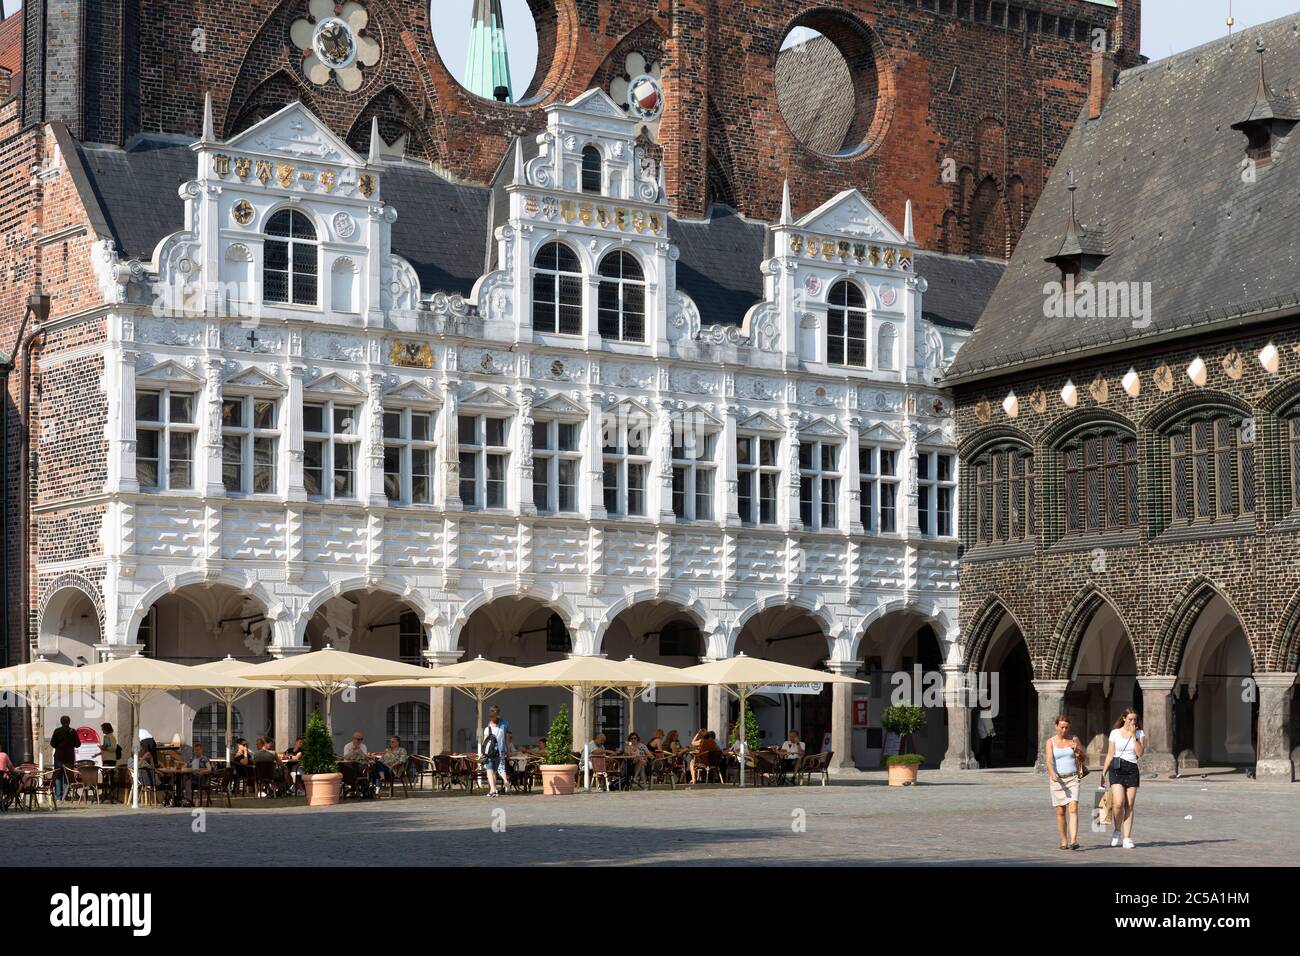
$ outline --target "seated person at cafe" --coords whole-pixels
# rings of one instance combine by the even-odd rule
[[[646,743],[647,749],[651,752],[657,752],[663,749],[664,732],[659,728]]]
[[[356,762],[369,763],[369,753],[363,742],[363,734],[359,730],[353,734],[349,743],[343,749],[343,760],[350,762]]]
[[[646,784],[646,766],[649,756],[649,750],[641,741],[639,735],[633,731],[628,737],[624,752],[628,758],[623,761],[620,769],[622,786],[625,791],[630,783],[634,778],[641,786]]]
[[[285,778],[284,769],[279,757],[275,750],[274,740],[269,738],[264,739],[260,738],[261,746],[252,754],[252,762],[256,764],[273,763],[272,779],[282,788]]]
[[[252,779],[252,753],[245,738],[239,737],[235,741],[231,751],[230,763],[232,768],[233,776],[237,779]]]
[[[203,744],[197,742],[193,745],[187,765],[194,773],[178,777],[178,786],[185,788],[192,794],[198,783],[199,776],[198,771],[207,769],[209,765],[208,759]]]
[[[157,789],[159,784],[159,778],[155,768],[155,761],[156,747],[146,746],[154,743],[152,736],[146,741],[141,741],[138,752],[139,780],[142,786]]]
[[[788,733],[786,741],[781,744],[779,749],[785,759],[797,759],[803,756],[805,752],[805,745],[799,738],[797,730],[791,729]]]
[[[290,748],[286,749],[283,755],[285,761],[299,760],[302,755],[305,741],[303,737],[298,737]]]
[[[4,750],[0,750],[0,773],[11,773],[15,771],[15,766],[8,754]]]
[[[587,747],[589,753],[596,754],[603,754],[606,749],[607,736],[602,732],[595,734],[595,737],[588,742]]]
[[[399,736],[391,736],[386,749],[380,752],[378,761],[374,762],[374,779],[376,784],[394,778],[408,762],[408,753],[402,745]]]
[[[680,741],[679,731],[675,730],[670,730],[661,744],[661,750],[676,755],[684,749]]]
[[[701,729],[692,740],[692,746],[701,757],[708,753],[720,751],[721,748],[717,741],[715,733],[711,730]],[[691,783],[697,782],[699,772],[704,765],[704,761],[700,759],[692,760],[691,773]]]

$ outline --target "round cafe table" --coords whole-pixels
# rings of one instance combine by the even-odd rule
[[[210,775],[212,770],[208,768],[195,769],[186,767],[159,767],[154,770],[160,776],[173,778],[172,794],[166,806],[181,807],[184,801],[182,794],[182,782],[185,777],[193,775],[199,777]]]

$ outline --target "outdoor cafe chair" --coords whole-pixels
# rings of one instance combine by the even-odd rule
[[[802,758],[795,773],[795,777],[800,784],[805,784],[809,783],[813,775],[820,775],[822,786],[828,785],[829,779],[829,766],[834,752],[827,752],[820,754],[807,755]]]
[[[20,788],[22,783],[22,774],[16,771],[6,772],[0,773],[0,811],[5,811],[18,805]]]
[[[201,800],[205,806],[211,806],[211,799],[214,794],[220,798],[224,798],[228,809],[231,805],[230,789],[232,770],[229,766],[205,775],[199,776],[195,791],[195,800],[196,806]]]
[[[656,782],[663,784],[666,780],[675,791],[676,775],[675,759],[672,754],[665,752],[659,752],[652,756],[650,764],[647,770],[647,777],[652,788]]]
[[[101,803],[101,772],[98,766],[92,763],[84,765],[79,765],[74,772],[78,775],[77,793],[80,803],[87,803],[92,797],[96,804]],[[65,794],[66,800],[70,794]]]
[[[607,756],[593,754],[588,757],[590,768],[590,780],[593,789],[601,789],[602,782],[604,792],[609,792],[611,788]]]
[[[696,782],[708,783],[710,775],[715,776],[720,784],[725,783],[724,774],[724,751],[701,751],[695,754],[695,761],[697,765],[697,771]]]
[[[761,785],[776,785],[782,783],[785,771],[782,755],[769,750],[751,751],[747,756],[747,771],[752,771],[757,782]]]
[[[405,796],[409,796],[409,770],[411,763],[409,755],[407,759],[397,766],[391,767],[386,780],[390,799],[395,795],[395,788],[397,784],[401,785]]]
[[[253,794],[259,797],[263,795],[274,796],[276,791],[275,780],[275,761],[265,760],[253,763]]]
[[[152,782],[148,775],[143,774],[139,775],[138,789],[139,797],[141,804],[147,805],[151,803],[156,806],[159,801],[159,788],[157,782]],[[131,778],[134,771],[128,766],[126,792],[130,793],[132,787]]]
[[[438,777],[436,765],[431,757],[412,753],[408,759],[408,765],[411,777],[415,780],[418,789],[423,790],[425,777],[430,778],[432,788]]]
[[[454,758],[448,754],[444,753],[432,756],[433,769],[433,781],[437,783],[438,789],[449,790],[453,787],[456,775],[456,767]]]

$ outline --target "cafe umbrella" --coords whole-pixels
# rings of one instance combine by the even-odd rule
[[[79,688],[82,684],[78,668],[50,661],[40,656],[37,660],[0,670],[0,693],[10,693],[27,701],[33,712],[33,740],[39,772],[44,773],[44,748],[41,742],[43,734],[43,709],[54,699]]]
[[[440,687],[449,686],[473,699],[476,704],[476,728],[483,728],[483,703],[502,690],[502,681],[507,681],[525,672],[526,668],[515,665],[486,660],[481,655],[473,659],[433,669],[420,679],[378,682],[375,687]]]
[[[229,766],[232,741],[232,717],[233,705],[256,692],[268,689],[265,684],[247,680],[242,676],[256,665],[239,661],[230,656],[223,659],[193,666],[192,670],[209,676],[214,685],[204,688],[205,692],[225,704],[225,741],[226,761]]]
[[[81,677],[89,682],[93,680],[95,689],[117,694],[131,703],[133,716],[132,725],[138,732],[140,724],[140,712],[143,702],[158,691],[205,690],[212,684],[213,677],[188,666],[137,655],[119,658],[80,668]],[[137,742],[132,741],[132,807],[138,807],[139,766],[139,748]]]
[[[524,669],[521,674],[503,684],[508,687],[548,686],[565,688],[589,701],[594,701],[608,690],[630,701],[651,686],[692,685],[703,683],[688,675],[689,669],[676,669],[639,661],[634,658],[615,660],[594,656],[574,656]],[[580,727],[583,742],[584,790],[590,787],[588,756],[585,743],[592,727]]]
[[[334,695],[348,688],[387,681],[421,679],[431,676],[433,672],[426,667],[338,650],[329,645],[322,649],[289,656],[252,666],[239,675],[250,681],[262,681],[288,688],[307,688],[321,693],[325,700],[325,718],[328,731],[333,734],[331,704]]]
[[[740,777],[741,786],[745,785],[745,759],[747,748],[744,731],[746,706],[749,698],[766,686],[815,683],[826,684],[863,684],[868,683],[857,678],[750,657],[742,653],[735,657],[708,662],[684,669],[681,674],[694,678],[696,683],[721,686],[738,699],[740,704],[739,721],[737,725],[738,738],[741,742]]]

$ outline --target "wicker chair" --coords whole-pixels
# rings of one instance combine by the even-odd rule
[[[715,776],[719,784],[725,783],[724,774],[724,752],[720,750],[699,751],[695,755],[695,769],[694,782],[708,782],[710,774]]]
[[[226,767],[199,777],[195,792],[195,805],[202,801],[205,806],[211,806],[211,799],[214,794],[220,798],[224,798],[227,807],[231,807],[230,787],[231,789],[232,768]]]
[[[593,789],[601,789],[602,782],[604,792],[610,792],[611,786],[607,759],[604,754],[591,754],[589,758],[591,784]]]
[[[825,752],[827,753],[808,755],[802,758],[795,773],[796,778],[800,784],[808,784],[814,775],[820,775],[822,786],[828,785],[829,779],[829,766],[834,752]]]

